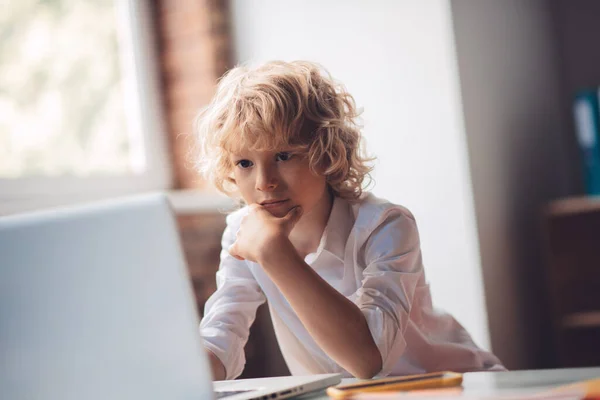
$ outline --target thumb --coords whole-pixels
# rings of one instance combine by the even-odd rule
[[[282,216],[282,222],[288,227],[289,231],[291,231],[297,222],[298,222],[302,215],[302,207],[300,206],[296,206],[291,209],[288,212],[283,218]]]

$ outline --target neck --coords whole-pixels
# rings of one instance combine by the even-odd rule
[[[289,235],[290,240],[296,249],[303,258],[308,254],[314,252],[318,249],[319,243],[328,221],[331,211],[333,203],[333,195],[326,189],[323,197],[309,213],[303,215]]]

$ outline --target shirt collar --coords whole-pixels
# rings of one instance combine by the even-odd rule
[[[322,251],[326,251],[342,261],[344,260],[345,249],[347,241],[354,224],[354,214],[351,205],[345,199],[335,196],[330,214],[321,241],[320,247],[322,247]]]

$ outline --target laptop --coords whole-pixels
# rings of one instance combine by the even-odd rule
[[[208,358],[201,344],[197,311],[185,261],[180,245],[176,223],[166,194],[150,194],[74,207],[4,217],[0,218],[0,399],[145,399],[210,399],[227,395],[226,400],[281,399],[340,383],[338,374],[228,381],[213,383]]]

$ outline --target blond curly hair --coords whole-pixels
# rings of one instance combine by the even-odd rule
[[[329,73],[321,66],[315,63],[303,61],[286,62],[274,61],[256,67],[240,66],[231,69],[220,79],[216,93],[211,102],[198,113],[195,122],[195,132],[198,136],[199,153],[197,169],[222,192],[232,196],[237,190],[232,176],[233,167],[229,156],[245,149],[261,151],[283,149],[304,152],[308,158],[312,172],[324,175],[330,188],[335,195],[353,201],[359,198],[363,190],[363,184],[371,180],[370,173],[372,168],[368,163],[374,159],[364,155],[355,101],[342,84],[335,82]]]

